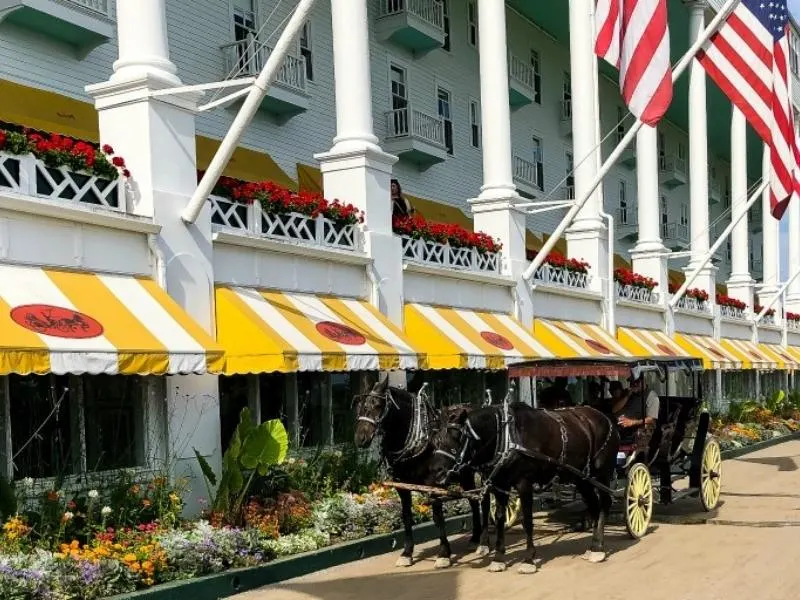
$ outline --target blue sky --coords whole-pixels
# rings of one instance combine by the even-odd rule
[[[800,0],[788,0],[788,4],[790,11],[796,20],[800,14]]]

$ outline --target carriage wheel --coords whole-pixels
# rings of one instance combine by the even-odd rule
[[[506,529],[513,527],[518,522],[521,512],[521,499],[518,497],[510,498],[506,509],[506,521],[505,525]],[[496,500],[494,495],[491,495],[490,502],[490,519],[493,524],[495,523],[495,514]]]
[[[630,536],[634,539],[639,539],[646,534],[651,520],[653,508],[653,489],[651,476],[648,467],[642,463],[635,463],[628,472],[625,496],[625,508],[626,528]]]
[[[716,440],[708,440],[704,446],[701,463],[700,480],[700,500],[705,511],[710,511],[716,508],[719,502],[721,491],[721,485],[722,465],[721,452],[719,444]]]

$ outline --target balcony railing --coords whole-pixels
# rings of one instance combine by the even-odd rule
[[[571,121],[572,117],[572,110],[571,99],[563,99],[560,104],[560,121]]]
[[[439,117],[430,115],[408,107],[388,111],[386,115],[387,125],[387,139],[413,137],[441,147],[445,149],[445,142],[444,121]]]
[[[636,206],[619,207],[616,212],[617,224],[621,226],[635,226],[637,223],[637,216],[638,212]]]
[[[262,70],[274,48],[258,41],[251,35],[245,39],[220,46],[224,56],[226,75],[231,78],[247,76],[257,76]],[[305,58],[287,54],[275,79],[275,83],[291,90],[305,93],[307,88],[306,77]]]
[[[588,287],[590,280],[590,275],[587,273],[582,273],[563,268],[554,267],[548,264],[544,264],[535,271],[533,278],[534,283],[538,285],[584,289]]]
[[[661,225],[662,240],[683,243],[688,243],[689,237],[689,231],[688,224],[672,222]]]
[[[787,327],[789,330],[796,331],[800,331],[800,321],[799,321],[795,319],[786,319]]]
[[[511,79],[517,82],[532,91],[533,91],[535,86],[534,81],[534,72],[532,67],[528,62],[517,56],[509,52],[508,58],[509,72]]]
[[[414,262],[449,269],[454,269],[486,273],[500,274],[501,265],[501,253],[495,253],[481,252],[474,248],[455,247],[450,245],[421,239],[415,239],[408,236],[401,236],[403,259]]]
[[[709,180],[709,199],[713,202],[719,202],[722,198],[722,188],[721,184],[717,181]]]
[[[64,167],[49,167],[32,155],[11,155],[0,152],[0,189],[23,195],[84,206],[92,206],[120,212],[127,212],[126,191],[123,179],[109,180],[86,174],[73,172]]]
[[[216,196],[210,196],[212,224],[218,229],[227,229],[250,233],[261,237],[296,243],[301,243],[353,251],[358,248],[358,230],[355,225],[337,223],[322,216],[312,217],[298,213],[272,214],[264,213],[259,203],[245,204]]]
[[[760,321],[759,322],[760,325],[772,325],[772,326],[776,325],[776,319],[774,314],[772,315],[764,315]]]
[[[379,3],[379,17],[384,17],[406,13],[411,14],[434,27],[443,30],[444,28],[444,13],[443,2],[436,0],[381,0]]]
[[[615,286],[616,294],[616,299],[642,304],[649,305],[658,303],[659,297],[658,293],[651,289],[639,286],[623,285],[617,282]]]
[[[740,308],[731,306],[724,305],[720,305],[720,314],[722,318],[734,320],[745,320],[747,316],[745,309]]]
[[[68,4],[73,4],[79,6],[107,17],[111,17],[110,10],[110,0],[66,0]]]
[[[563,187],[565,199],[570,200],[574,200],[575,198],[575,187],[574,185],[568,184]]]
[[[538,180],[538,168],[536,163],[515,155],[513,158],[513,176],[516,181],[533,188],[541,189],[540,183]]]
[[[709,303],[706,301],[701,301],[696,298],[683,295],[677,304],[675,308],[686,311],[700,313],[709,313]]]

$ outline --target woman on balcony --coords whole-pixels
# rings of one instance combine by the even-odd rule
[[[412,216],[415,211],[403,194],[398,180],[393,178],[390,183],[392,206],[392,219]]]

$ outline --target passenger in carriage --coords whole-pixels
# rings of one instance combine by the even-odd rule
[[[550,410],[573,406],[571,395],[567,389],[568,381],[567,377],[557,377],[549,387],[544,389],[539,395],[539,407]]]
[[[637,428],[646,425],[655,425],[659,414],[660,399],[655,391],[645,386],[643,375],[638,378],[629,378],[630,386],[626,391],[620,382],[612,382],[609,386],[613,401],[613,413],[617,418],[618,425],[623,429]]]

